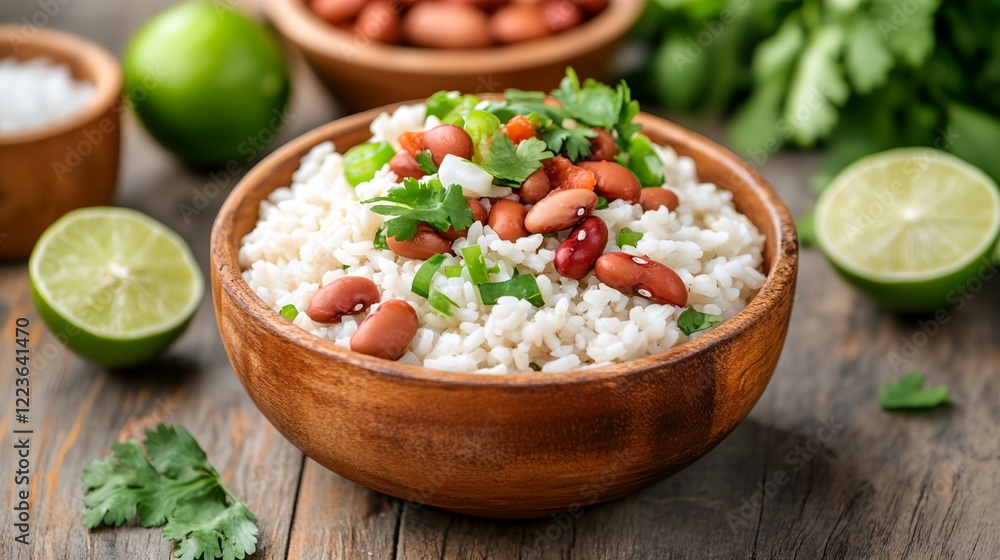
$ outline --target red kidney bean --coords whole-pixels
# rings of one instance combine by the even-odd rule
[[[592,161],[613,161],[617,154],[617,150],[614,139],[609,132],[602,128],[591,128],[598,135],[590,139],[591,151],[588,159]]]
[[[529,235],[524,224],[527,211],[524,206],[517,202],[506,199],[500,199],[493,204],[489,213],[488,224],[498,235],[501,239],[512,242]]]
[[[445,156],[451,154],[467,159],[472,158],[474,148],[472,140],[468,133],[460,127],[450,124],[442,124],[424,133],[421,141],[424,149],[429,150],[436,165],[440,166]]]
[[[554,260],[554,265],[557,272],[564,277],[575,279],[580,279],[587,275],[594,267],[596,261],[605,249],[608,239],[608,228],[603,220],[595,216],[590,216],[578,225],[557,249]]]
[[[334,24],[344,22],[354,18],[361,10],[368,0],[310,0],[309,5],[310,9],[318,16],[329,23]]]
[[[588,189],[578,189],[570,188],[552,192],[532,207],[525,217],[524,226],[529,233],[547,233],[567,229],[575,225],[592,213],[598,202],[598,195]]]
[[[641,189],[639,202],[645,212],[658,210],[661,207],[666,207],[670,213],[675,210],[679,204],[679,200],[676,194],[672,190],[665,188],[650,187]]]
[[[466,49],[487,47],[492,44],[492,38],[489,32],[487,15],[485,11],[473,5],[456,2],[430,1],[419,1],[408,10],[403,22],[404,34],[407,40],[412,44],[419,47]]]
[[[466,197],[467,202],[476,222],[484,223],[487,218],[487,212],[485,208],[477,198]],[[454,241],[467,235],[468,229],[457,231],[453,228],[450,228],[446,231],[441,233],[442,236],[451,241]]]
[[[543,168],[539,168],[528,177],[517,192],[521,201],[527,204],[535,204],[541,200],[550,193],[551,189],[550,181]]]
[[[378,301],[380,296],[377,286],[374,282],[366,278],[358,276],[346,276],[333,281],[322,288],[310,299],[306,312],[310,319],[318,323],[337,323],[346,315],[353,315],[366,311],[370,306]]]
[[[392,44],[400,42],[402,38],[402,22],[399,5],[390,0],[372,0],[362,8],[356,19],[354,27],[355,33],[359,38],[366,38],[383,43]]]
[[[543,13],[550,28],[555,32],[559,32],[574,27],[582,22],[584,17],[583,12],[570,0],[547,0],[542,6]]]
[[[489,27],[492,35],[499,43],[516,43],[536,39],[547,36],[552,32],[541,9],[535,5],[523,4],[511,4],[500,8],[490,17]]]
[[[635,175],[626,168],[617,163],[610,161],[584,161],[576,165],[592,172],[597,180],[594,190],[598,195],[603,196],[609,201],[623,199],[631,203],[639,203],[642,187]]]
[[[390,170],[401,180],[405,178],[409,178],[420,179],[426,175],[424,171],[420,168],[418,163],[412,155],[405,151],[399,151],[390,159],[389,166]]]
[[[662,264],[644,257],[636,256],[621,252],[613,252],[600,255],[595,264],[595,272],[599,280],[610,287],[627,295],[644,297],[656,303],[673,305],[680,307],[686,305],[688,296],[687,289],[680,277],[670,268]]]
[[[416,234],[413,239],[404,241],[398,240],[394,237],[387,237],[387,243],[390,249],[399,256],[416,259],[425,260],[436,254],[454,254],[451,246],[451,242],[442,236],[438,230],[427,224],[422,223],[418,225]]]
[[[350,347],[355,352],[390,360],[397,360],[404,355],[408,346],[415,336],[419,325],[417,314],[408,302],[401,300],[389,300],[382,303],[369,315],[364,319],[350,339]]]

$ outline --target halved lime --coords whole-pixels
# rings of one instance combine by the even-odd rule
[[[33,298],[41,316],[55,335],[73,351],[104,365],[118,367],[133,365],[149,360],[162,352],[183,332],[202,299],[204,288],[200,269],[183,239],[164,225],[137,211],[122,208],[94,207],[71,211],[50,226],[38,240],[28,261]]]
[[[815,225],[818,244],[832,264],[851,282],[889,309],[910,312],[933,310],[957,302],[979,275],[981,281],[993,273],[992,252],[1000,231],[1000,196],[996,183],[980,170],[945,152],[928,148],[903,148],[880,153],[860,159],[839,174],[822,194],[816,206]]]

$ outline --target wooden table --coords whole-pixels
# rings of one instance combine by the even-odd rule
[[[944,309],[941,322],[908,322],[887,315],[840,280],[820,255],[803,251],[795,313],[784,356],[769,388],[749,418],[713,452],[677,476],[627,498],[590,509],[573,521],[495,522],[451,514],[427,507],[414,508],[345,480],[305,458],[270,426],[244,393],[225,356],[207,296],[190,329],[159,363],[127,372],[109,372],[66,351],[44,327],[31,302],[24,265],[0,266],[0,384],[2,395],[0,480],[10,488],[0,499],[4,517],[0,558],[170,558],[171,545],[158,531],[134,525],[88,532],[82,527],[82,467],[105,454],[115,440],[133,438],[160,422],[184,424],[201,443],[229,486],[259,516],[258,558],[462,559],[567,558],[1000,558],[1000,345],[998,337],[1000,302],[996,282],[989,282],[963,306]],[[208,269],[208,237],[214,215],[238,177],[223,177],[222,192],[186,222],[180,210],[214,179],[184,169],[129,120],[126,125],[119,204],[140,209],[178,230],[194,248],[204,272]],[[52,25],[95,38],[118,54],[134,28],[168,1],[119,3],[114,1],[71,2],[50,18]],[[951,385],[954,406],[926,413],[890,414],[878,408],[877,388],[911,369],[927,371],[931,382]],[[776,154],[761,168],[796,214],[807,210],[814,199],[806,185],[818,162],[814,154]],[[299,62],[290,122],[279,143],[340,115]],[[30,545],[15,544],[13,522],[16,429],[30,428]],[[26,425],[15,422],[13,361],[16,318],[29,319],[32,358],[30,419]],[[19,21],[41,9],[33,0],[17,0],[0,5],[0,22]]]

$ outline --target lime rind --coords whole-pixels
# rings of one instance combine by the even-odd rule
[[[29,273],[36,296],[45,304],[38,307],[46,318],[68,323],[94,338],[110,342],[151,340],[160,337],[170,338],[184,328],[200,304],[204,291],[204,283],[198,265],[183,239],[167,227],[139,212],[123,208],[95,207],[71,211],[58,220],[41,235],[29,262]],[[123,268],[121,277],[109,274],[109,263]],[[109,290],[108,282],[120,281],[115,290]]]
[[[994,181],[980,170],[949,154],[928,148],[904,148],[873,155],[857,161],[842,172],[823,193],[816,207],[816,220],[819,242],[823,251],[839,269],[874,283],[916,283],[948,276],[967,268],[991,253],[1000,231],[1000,193]]]

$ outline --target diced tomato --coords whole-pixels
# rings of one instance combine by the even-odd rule
[[[422,142],[422,138],[425,132],[417,131],[408,131],[402,133],[398,136],[397,140],[400,145],[401,149],[407,152],[414,157],[422,151],[423,151]]]
[[[538,135],[529,119],[523,115],[515,115],[507,124],[503,126],[503,130],[512,141],[516,145],[529,138],[538,138]]]
[[[556,156],[543,161],[544,170],[553,190],[580,188],[590,190],[594,190],[597,181],[595,176],[591,171],[575,165],[568,158],[561,156]]]

